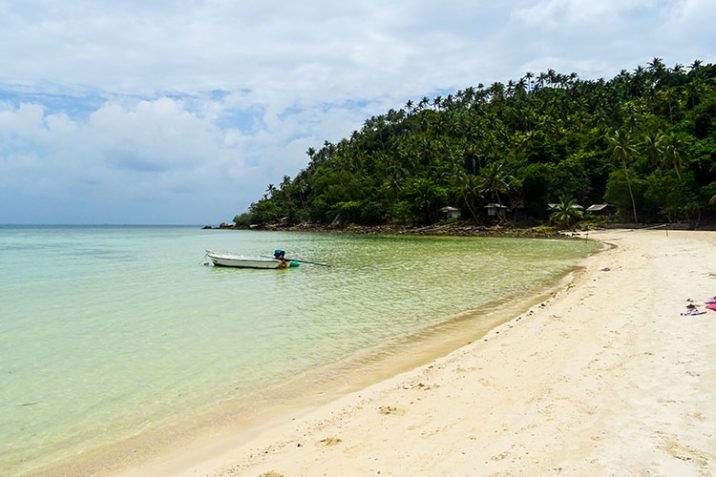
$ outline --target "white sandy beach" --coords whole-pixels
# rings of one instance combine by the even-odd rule
[[[227,438],[222,434],[207,438],[115,475],[138,477],[153,476],[417,476],[701,476],[716,475],[716,312],[691,317],[681,316],[690,297],[701,306],[705,298],[716,295],[716,232],[608,231],[589,235],[617,246],[587,259],[568,287],[478,340],[430,363],[335,400],[310,411],[285,415],[248,437]]]

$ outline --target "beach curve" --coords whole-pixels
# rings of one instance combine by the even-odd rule
[[[287,416],[239,444],[214,445],[209,455],[201,443],[112,475],[121,476],[212,476],[425,475],[711,475],[716,467],[716,313],[681,317],[689,298],[697,303],[716,292],[716,233],[679,231],[594,231],[588,236],[617,246],[583,261],[585,271],[553,297],[489,332],[485,337],[429,363],[341,397],[301,415]]]

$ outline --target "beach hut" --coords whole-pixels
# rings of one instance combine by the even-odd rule
[[[484,206],[484,208],[487,209],[488,216],[502,216],[507,211],[508,207],[501,204],[495,203],[490,203]]]
[[[593,204],[589,206],[586,210],[591,213],[597,215],[601,215],[601,216],[613,214],[616,209],[613,205],[606,203],[601,203],[599,204]]]
[[[445,217],[449,218],[460,219],[461,215],[461,209],[455,207],[447,206],[440,209],[440,212],[445,215]]]
[[[560,204],[556,203],[548,203],[548,210],[551,211],[557,210],[559,208]],[[584,210],[584,207],[578,204],[572,204],[571,207],[572,209],[583,210]]]

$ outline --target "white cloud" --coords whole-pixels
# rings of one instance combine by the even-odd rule
[[[664,29],[665,35],[689,58],[684,58],[680,62],[687,62],[694,59],[698,59],[709,62],[716,62],[716,51],[713,47],[716,42],[716,36],[713,24],[716,18],[716,2],[709,0],[682,0],[674,2]],[[709,43],[711,47],[704,48],[700,47]],[[688,35],[683,34],[688,31]]]
[[[4,193],[25,198],[25,202],[16,205],[25,214],[35,200],[67,200],[70,196],[79,194],[110,204],[129,202],[141,197],[159,198],[178,194],[172,191],[191,190],[198,196],[190,199],[201,203],[203,191],[226,189],[232,179],[225,171],[229,162],[235,174],[241,175],[244,171],[239,151],[223,142],[225,134],[210,123],[185,110],[182,103],[164,97],[154,101],[142,101],[129,107],[109,102],[83,120],[73,120],[63,114],[47,114],[41,106],[32,104],[0,110],[0,138],[4,139],[0,153],[0,181]],[[7,198],[6,204],[17,199]]]
[[[105,220],[120,221],[122,213],[144,222],[173,211],[168,221],[224,221],[259,197],[267,184],[296,173],[307,164],[306,149],[346,137],[368,117],[402,105],[408,100],[478,84],[515,79],[528,71],[538,72],[550,69],[595,78],[638,66],[658,55],[669,64],[712,59],[716,36],[709,22],[716,14],[712,0],[508,0],[501,2],[450,0],[441,3],[425,0],[385,2],[288,1],[172,0],[110,2],[101,0],[31,0],[16,2],[0,0],[0,198],[0,223],[34,215],[33,221],[49,220],[35,204],[50,200],[86,211],[70,198],[79,195],[118,214]],[[85,221],[101,220],[87,214]]]
[[[514,13],[514,18],[533,26],[564,27],[585,24],[593,24],[608,21],[618,21],[620,16],[626,13],[637,10],[643,11],[653,9],[664,1],[657,0],[541,0],[529,6],[517,9]]]
[[[119,204],[142,209],[135,212],[135,220],[146,221],[153,217],[164,217],[163,221],[196,222],[224,220],[243,210],[250,202],[259,198],[267,183],[276,182],[285,175],[294,176],[307,162],[306,149],[321,145],[326,137],[337,140],[350,133],[340,126],[351,122],[357,126],[368,113],[364,111],[333,107],[319,114],[311,110],[299,111],[282,118],[268,111],[261,119],[265,126],[255,131],[244,132],[236,128],[221,129],[216,122],[221,115],[214,112],[207,117],[188,110],[183,101],[163,97],[152,101],[144,100],[122,103],[110,100],[82,119],[73,119],[62,113],[52,114],[39,104],[4,105],[0,110],[0,197],[7,207],[0,221],[7,222],[52,220],[47,218],[32,218],[31,210],[38,200],[71,203],[73,197],[82,202],[90,201],[102,210],[109,211],[119,208]],[[95,216],[92,221],[114,220]]]

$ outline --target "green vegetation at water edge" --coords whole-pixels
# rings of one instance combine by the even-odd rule
[[[529,222],[550,220],[561,226],[579,220],[578,206],[606,202],[616,207],[615,219],[633,222],[680,221],[716,218],[716,66],[695,61],[692,65],[668,67],[657,57],[645,67],[623,71],[610,80],[580,80],[576,74],[564,75],[551,70],[537,75],[530,73],[516,81],[469,87],[450,95],[407,102],[404,107],[366,120],[362,128],[336,144],[326,142],[321,149],[308,148],[309,164],[292,179],[287,175],[277,187],[270,183],[263,198],[251,204],[249,211],[234,218],[238,225],[277,223],[429,224],[440,220],[442,206],[460,207],[462,218],[480,224],[491,220]],[[487,203],[508,206],[492,219],[487,215]]]

